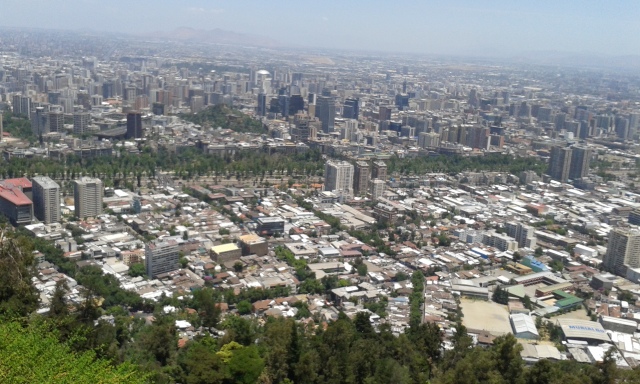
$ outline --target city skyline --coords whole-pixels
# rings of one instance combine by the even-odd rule
[[[273,40],[281,47],[304,47],[396,52],[477,56],[510,56],[543,51],[606,55],[634,55],[640,51],[640,25],[634,22],[640,15],[640,7],[628,0],[605,5],[594,1],[540,2],[481,2],[458,1],[442,3],[411,1],[398,6],[388,2],[376,1],[368,3],[327,1],[320,7],[314,3],[282,2],[276,7],[253,1],[238,3],[198,0],[185,3],[173,1],[142,1],[131,3],[115,0],[107,4],[91,0],[74,0],[62,2],[25,1],[9,0],[2,9],[6,16],[1,27],[105,31],[147,35],[183,27],[205,30],[218,29]]]

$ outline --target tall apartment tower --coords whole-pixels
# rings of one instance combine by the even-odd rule
[[[161,274],[170,272],[179,269],[179,247],[177,241],[171,239],[161,241],[157,240],[147,244],[145,248],[145,256],[146,270],[147,274],[150,278],[154,278]]]
[[[354,168],[351,163],[344,161],[340,161],[328,160],[325,166],[325,180],[324,191],[331,191],[339,194],[353,196],[353,184]]]
[[[73,128],[74,134],[78,135],[82,135],[84,133],[88,131],[88,127],[90,123],[90,112],[77,112],[73,114],[73,119],[74,123]]]
[[[604,268],[620,276],[626,276],[627,268],[636,268],[640,267],[640,230],[636,229],[616,228],[610,231],[607,252],[603,259]]]
[[[74,181],[74,194],[75,214],[77,218],[95,217],[103,213],[102,205],[103,199],[103,184],[100,179],[88,177],[83,177]]]
[[[34,214],[36,218],[46,224],[55,223],[60,222],[60,188],[58,184],[48,177],[44,176],[37,176],[32,178],[32,192],[34,208]]]
[[[379,179],[383,181],[386,181],[387,177],[387,164],[382,161],[374,161],[373,163],[371,179]]]
[[[362,161],[357,161],[354,170],[354,193],[357,195],[361,195],[367,193],[369,185],[370,177],[370,167],[368,162]]]
[[[570,165],[569,172],[569,178],[573,180],[580,179],[588,175],[591,155],[591,149],[587,147],[583,146],[574,146],[572,148]]]
[[[325,133],[332,133],[335,128],[335,116],[336,112],[335,103],[335,99],[328,89],[323,89],[322,96],[318,96],[316,102],[316,115],[320,120],[322,124],[322,131]]]
[[[142,116],[140,112],[135,111],[127,113],[127,128],[126,139],[132,139],[141,138],[143,137],[142,120]]]
[[[568,181],[569,175],[572,151],[571,148],[565,147],[553,147],[551,151],[550,161],[549,168],[548,172],[552,179],[564,182]]]

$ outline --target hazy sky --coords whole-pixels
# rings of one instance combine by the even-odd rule
[[[640,54],[640,0],[439,0],[401,0],[389,1],[367,0],[229,0],[225,1],[197,0],[1,0],[0,5],[0,26],[68,29],[87,28],[103,31],[138,32],[165,31],[182,26],[204,29],[219,28],[236,32],[262,35],[276,40],[284,45],[426,53],[499,55],[544,50],[603,53],[619,55]]]

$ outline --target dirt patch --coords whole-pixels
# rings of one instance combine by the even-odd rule
[[[511,327],[509,319],[509,314],[507,306],[493,302],[467,299],[461,299],[461,307],[463,314],[463,323],[467,328],[481,330],[485,330],[490,332],[494,335],[499,336],[507,333],[511,333]]]

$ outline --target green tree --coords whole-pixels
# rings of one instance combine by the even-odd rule
[[[16,238],[10,235],[5,227],[0,229],[0,316],[11,317],[17,316],[24,317],[28,315],[36,309],[39,301],[39,295],[31,280],[35,273],[34,257],[27,238]]]
[[[246,300],[243,300],[236,304],[236,308],[239,314],[243,315],[250,314],[252,311],[252,306],[250,302]]]
[[[131,277],[146,276],[146,269],[144,264],[140,263],[137,263],[130,265],[128,273]]]

